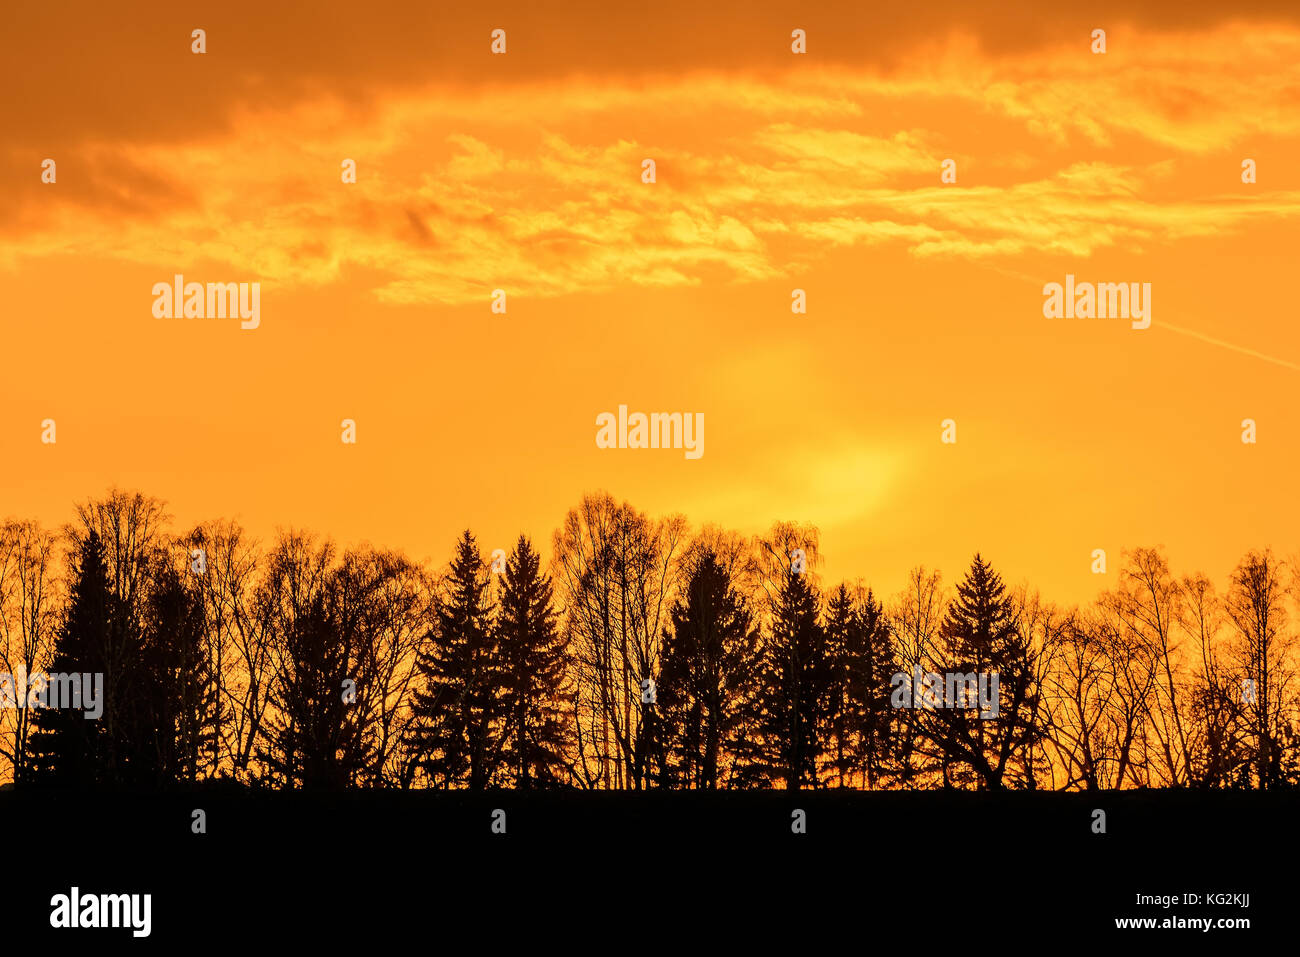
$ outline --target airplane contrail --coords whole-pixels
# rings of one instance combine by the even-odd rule
[[[1167,329],[1192,338],[1255,358],[1288,368],[1300,372],[1300,363],[1274,357],[1255,350],[1209,336],[1203,333],[1158,320],[1152,322],[1151,328]],[[1040,284],[1040,277],[1031,276],[995,263],[984,263],[986,267],[998,272],[1026,282],[1035,286]]]
[[[1153,328],[1163,328],[1215,345],[1246,355],[1295,370],[1300,372],[1300,364],[1268,355],[1257,351],[1212,337],[1196,331],[1184,328],[1164,322],[1152,322]]]

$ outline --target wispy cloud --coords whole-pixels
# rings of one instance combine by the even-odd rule
[[[94,143],[66,162],[58,187],[43,187],[29,174],[0,230],[0,263],[70,251],[158,265],[214,262],[282,284],[327,284],[352,265],[379,275],[373,293],[383,303],[480,302],[497,285],[528,296],[556,296],[628,285],[663,286],[770,279],[837,246],[899,244],[918,257],[1005,260],[1040,252],[1085,257],[1107,248],[1141,251],[1189,238],[1224,235],[1264,221],[1290,221],[1300,215],[1300,190],[1198,188],[1179,178],[1178,157],[1192,157],[1267,128],[1272,136],[1300,136],[1300,29],[1232,26],[1188,36],[1127,30],[1114,53],[1098,58],[1054,49],[995,59],[963,45],[888,75],[868,70],[812,69],[780,78],[709,74],[614,82],[570,78],[524,89],[486,87],[465,96],[441,86],[386,97],[365,113],[326,98],[237,114],[228,133],[182,143]],[[1137,159],[1112,150],[1119,136],[1144,137],[1161,152]],[[959,159],[959,184],[940,186],[938,164],[952,155]],[[341,186],[337,166],[344,156],[358,159],[357,185]],[[659,162],[659,183],[640,183],[640,162],[648,156]],[[1007,136],[975,136],[987,120],[1010,125]]]

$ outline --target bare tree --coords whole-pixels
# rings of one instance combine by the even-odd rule
[[[116,776],[122,749],[132,748],[130,725],[137,723],[138,690],[129,685],[140,676],[135,666],[142,643],[141,628],[145,617],[151,570],[155,558],[167,548],[166,524],[169,520],[164,501],[136,492],[127,492],[114,488],[104,497],[75,505],[75,520],[65,527],[65,538],[73,550],[79,549],[93,530],[98,535],[105,552],[109,588],[115,607],[103,653],[105,704],[101,721],[108,742],[106,759],[110,779]]]
[[[217,770],[247,781],[255,757],[267,706],[271,646],[266,634],[268,619],[257,603],[257,576],[263,562],[256,543],[248,539],[243,529],[233,521],[212,521],[196,527],[185,539],[186,553],[195,548],[203,549],[205,572],[196,579],[205,610],[207,652],[222,703],[216,738]]]
[[[57,537],[31,521],[7,521],[0,528],[0,661],[8,687],[0,689],[0,699],[11,698],[14,705],[18,705],[17,696],[26,696],[28,677],[45,670],[52,647],[60,597],[53,566]],[[15,781],[22,773],[26,761],[31,712],[25,707],[2,707],[0,711],[0,755],[7,763],[7,777]]]
[[[1225,666],[1221,652],[1224,611],[1209,579],[1200,574],[1183,578],[1182,586],[1187,606],[1187,627],[1195,642],[1198,660],[1193,675],[1193,688],[1189,710],[1191,729],[1190,751],[1192,764],[1191,781],[1198,786],[1210,788],[1228,786],[1238,783],[1241,771],[1249,761],[1245,737],[1244,710],[1241,704],[1242,690],[1239,684],[1235,689],[1230,668]]]
[[[1247,726],[1252,749],[1256,784],[1261,789],[1276,787],[1283,779],[1281,738],[1289,737],[1290,724],[1287,713],[1296,674],[1292,657],[1294,637],[1288,633],[1281,566],[1269,550],[1248,552],[1233,572],[1225,602],[1226,613],[1235,635],[1232,651],[1238,677],[1252,683],[1243,695]]]
[[[320,542],[305,532],[283,531],[266,559],[266,570],[257,592],[258,615],[262,620],[262,637],[269,649],[269,682],[266,712],[262,722],[258,751],[264,774],[284,787],[340,786],[350,769],[350,763],[340,759],[347,734],[336,701],[341,702],[342,682],[348,676],[345,656],[338,648],[338,620],[330,589],[336,551],[332,541]]]
[[[749,545],[749,560],[744,566],[747,591],[759,598],[759,609],[766,614],[765,624],[770,624],[772,612],[790,573],[802,574],[816,590],[819,586],[818,570],[822,563],[819,531],[814,525],[791,522],[776,522],[766,534],[755,536]]]
[[[939,571],[916,566],[909,573],[907,585],[889,604],[889,617],[896,641],[896,651],[902,668],[909,678],[918,670],[925,671],[936,655],[936,644],[948,599]],[[939,760],[934,748],[928,746],[920,727],[919,712],[915,709],[903,709],[899,717],[899,758],[901,765],[900,783],[906,787],[923,787],[933,778],[939,767]]]
[[[76,520],[64,529],[68,537],[74,544],[80,544],[92,528],[97,531],[105,547],[111,590],[132,616],[137,616],[148,580],[150,563],[156,551],[167,546],[165,527],[169,519],[164,501],[137,492],[131,493],[112,488],[104,498],[91,500],[75,506]]]
[[[354,679],[356,683],[355,718],[363,764],[358,770],[360,783],[374,788],[388,785],[409,786],[412,778],[410,743],[405,736],[410,727],[410,694],[416,673],[417,650],[433,616],[432,582],[427,574],[399,553],[364,548],[347,552],[337,576],[345,602],[345,626],[352,634]]]
[[[585,496],[578,507],[570,511],[554,537],[553,575],[575,661],[579,776],[588,787],[641,788],[648,783],[647,771],[655,747],[653,703],[642,700],[642,682],[657,679],[659,644],[676,586],[678,554],[684,547],[687,523],[679,516],[653,521],[626,503],[618,504],[606,493]]]
[[[1049,677],[1055,668],[1057,657],[1061,654],[1070,617],[1025,584],[1013,590],[1012,597],[1017,630],[1025,638],[1026,658],[1024,663],[1026,683],[1031,692],[1018,701],[1014,700],[1014,688],[1012,705],[1021,707],[1023,720],[1032,733],[1022,734],[1023,746],[1014,756],[1018,779],[1029,789],[1037,789],[1045,776],[1048,783],[1054,783],[1054,770],[1046,741],[1051,722],[1051,706],[1047,692]]]
[[[1045,697],[1050,718],[1048,744],[1053,752],[1053,765],[1060,768],[1064,776],[1060,785],[1066,789],[1080,787],[1093,791],[1101,787],[1103,762],[1114,743],[1108,734],[1115,688],[1105,640],[1099,635],[1102,623],[1088,618],[1086,614],[1076,611],[1066,620],[1054,664],[1045,683]]]
[[[1140,548],[1128,553],[1117,590],[1103,596],[1104,603],[1120,624],[1121,634],[1132,656],[1155,660],[1156,679],[1152,688],[1152,699],[1147,703],[1146,728],[1150,733],[1135,741],[1141,750],[1143,771],[1154,777],[1154,783],[1166,786],[1184,787],[1189,781],[1188,735],[1183,716],[1185,689],[1179,637],[1183,634],[1184,596],[1163,555],[1156,549]]]

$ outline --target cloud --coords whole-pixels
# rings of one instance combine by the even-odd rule
[[[97,140],[63,156],[57,186],[40,184],[35,159],[10,148],[3,169],[22,183],[0,224],[0,264],[75,251],[153,265],[166,274],[194,263],[214,263],[239,276],[286,284],[327,285],[353,265],[375,275],[374,295],[386,304],[482,302],[493,287],[528,296],[558,296],[628,285],[663,286],[773,279],[837,246],[901,245],[918,258],[991,261],[1045,253],[1085,257],[1114,246],[1139,251],[1189,238],[1224,234],[1300,215],[1300,192],[1282,189],[1231,190],[1236,160],[1210,189],[1180,163],[1265,130],[1274,138],[1300,136],[1300,28],[1232,25],[1190,34],[1114,30],[1115,53],[1098,58],[1063,46],[990,57],[972,43],[951,43],[937,56],[888,73],[845,67],[658,77],[633,82],[572,78],[529,86],[482,86],[469,96],[442,84],[386,95],[363,109],[333,95],[232,110],[228,126],[171,142]],[[958,158],[959,184],[939,185],[939,162]],[[339,183],[341,158],[358,160],[357,185]],[[658,163],[658,183],[642,184],[639,164],[648,156]],[[1119,152],[1115,145],[1126,136],[1147,140],[1144,150]]]

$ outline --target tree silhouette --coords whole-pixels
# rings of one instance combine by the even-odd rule
[[[693,567],[683,595],[672,608],[670,628],[665,631],[658,694],[659,712],[663,715],[669,754],[668,783],[706,789],[718,788],[724,760],[730,757],[747,703],[755,691],[759,662],[759,630],[748,605],[712,549],[705,549],[694,556]]]
[[[154,775],[160,787],[170,782],[195,783],[204,769],[211,768],[212,745],[216,736],[220,703],[216,683],[205,653],[203,602],[196,589],[186,583],[174,565],[160,559],[151,573],[152,585],[146,604],[144,631],[145,662],[149,670],[146,697],[154,754]]]
[[[343,626],[342,602],[334,565],[334,548],[329,542],[317,547],[309,536],[292,533],[282,536],[267,562],[267,575],[258,595],[259,614],[265,618],[265,631],[270,642],[271,677],[259,756],[266,776],[280,786],[290,788],[331,789],[346,786],[361,763],[353,714],[344,698],[346,682],[354,679],[351,630]]]
[[[869,787],[876,788],[883,772],[892,764],[893,735],[892,728],[893,716],[889,692],[892,675],[898,670],[889,623],[882,608],[870,590],[856,596],[842,583],[826,603],[824,629],[826,636],[826,699],[823,710],[829,767],[841,787],[856,776]]]
[[[1300,708],[1294,604],[1300,597],[1298,569],[1264,549],[1245,554],[1219,597],[1204,574],[1175,577],[1159,548],[1128,551],[1115,588],[1088,605],[1060,610],[1026,585],[1010,590],[980,554],[951,594],[937,571],[916,568],[886,610],[864,584],[839,584],[821,598],[817,528],[783,521],[753,539],[708,525],[692,537],[681,515],[657,520],[605,494],[586,495],[555,534],[550,577],[530,539],[520,535],[497,583],[467,529],[444,573],[368,544],[342,552],[304,532],[283,531],[265,551],[231,521],[204,522],[179,539],[167,534],[164,503],[138,493],[112,491],[79,505],[62,541],[28,521],[0,524],[0,653],[11,677],[0,673],[0,770],[20,785],[80,788],[190,788],[213,776],[286,788],[400,787],[785,788],[841,787],[1086,789],[1169,787],[1278,789],[1300,784]],[[60,691],[102,673],[102,718],[88,720],[82,710],[8,707],[8,698],[40,684],[51,671]],[[917,688],[910,708],[891,700],[897,672],[913,679],[934,671],[967,707],[938,707]],[[997,714],[979,715],[978,678],[998,675]],[[189,567],[193,548],[203,548],[207,566]]]
[[[787,789],[794,790],[818,785],[817,768],[823,745],[824,712],[829,675],[826,668],[824,631],[819,621],[818,595],[806,576],[792,570],[787,573],[774,600],[773,620],[763,648],[760,671],[763,693],[752,702],[751,722],[754,733],[740,747],[741,768],[738,776],[743,784],[782,782]]]
[[[948,597],[939,572],[918,566],[910,570],[906,587],[891,601],[888,618],[894,638],[899,670],[911,681],[917,670],[926,671],[934,657]],[[927,786],[937,774],[940,764],[934,753],[933,743],[927,735],[923,711],[915,707],[896,709],[894,717],[898,783],[907,788]]]
[[[357,764],[343,691],[348,669],[343,643],[339,639],[335,610],[324,593],[316,593],[302,613],[294,619],[283,638],[283,648],[276,682],[270,697],[275,709],[267,728],[268,746],[262,754],[274,779],[289,788],[332,789],[344,787]]]
[[[1248,553],[1232,574],[1226,605],[1228,617],[1236,634],[1233,652],[1240,678],[1252,682],[1250,695],[1241,694],[1250,744],[1256,786],[1261,789],[1277,787],[1283,780],[1284,743],[1289,738],[1283,703],[1294,686],[1296,671],[1284,651],[1281,634],[1286,622],[1286,611],[1278,565],[1269,550]]]
[[[56,537],[31,521],[8,521],[0,525],[0,665],[9,684],[0,687],[0,694],[16,699],[5,703],[16,705],[20,688],[49,658],[64,606],[60,601],[54,556]],[[6,760],[14,781],[25,780],[25,764],[29,755],[28,739],[32,729],[32,711],[25,707],[4,707],[0,712],[0,756]]]
[[[109,589],[104,547],[96,531],[92,530],[76,547],[66,615],[56,637],[50,669],[53,673],[102,673],[104,669],[104,650],[107,646],[116,602]],[[39,708],[32,713],[33,730],[29,740],[29,753],[24,783],[47,787],[88,789],[102,782],[104,772],[105,729],[99,720],[87,719],[82,712],[70,709]]]
[[[997,717],[982,715],[968,681],[962,684],[973,696],[964,702],[966,707],[943,707],[926,712],[933,739],[943,753],[945,784],[959,779],[961,765],[970,768],[982,788],[1000,789],[1012,755],[1036,741],[1041,732],[1033,720],[1039,693],[1033,672],[1029,636],[1018,626],[1016,606],[998,575],[980,555],[976,554],[940,629],[935,665],[945,675],[988,676],[988,691],[992,691],[991,675],[998,674]]]
[[[565,607],[564,626],[572,650],[576,708],[576,765],[583,783],[588,787],[641,788],[647,784],[650,761],[661,752],[654,730],[656,706],[642,702],[642,682],[657,679],[659,644],[676,583],[675,571],[686,523],[679,515],[655,521],[626,503],[617,504],[610,495],[586,495],[578,507],[570,511],[553,537],[554,577],[559,596]]]
[[[540,570],[540,558],[527,538],[521,535],[506,563],[496,631],[501,667],[501,712],[506,723],[501,759],[512,775],[513,786],[523,790],[568,782],[572,716],[568,675],[568,648],[557,626],[550,579]]]
[[[1116,590],[1103,596],[1102,603],[1116,624],[1124,647],[1122,658],[1135,673],[1151,672],[1152,680],[1140,689],[1140,727],[1132,742],[1129,770],[1135,784],[1183,787],[1190,781],[1189,734],[1182,714],[1187,702],[1183,649],[1185,604],[1183,591],[1169,570],[1168,562],[1158,549],[1138,548],[1129,552]]]
[[[464,785],[475,790],[486,788],[497,773],[502,747],[501,664],[496,655],[493,604],[489,594],[487,569],[473,535],[467,528],[459,540],[436,612],[436,625],[419,657],[417,667],[422,687],[415,697],[414,710],[422,724],[417,735],[422,761],[431,777],[447,786]]]

